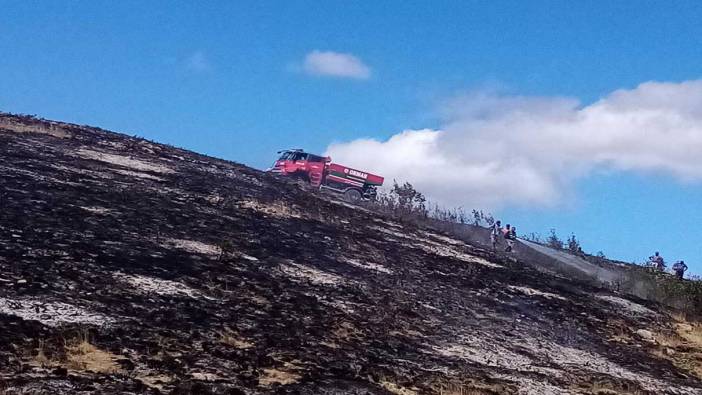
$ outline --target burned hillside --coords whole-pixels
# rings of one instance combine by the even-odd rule
[[[0,393],[266,394],[558,394],[565,393],[702,394],[702,330],[695,324],[673,319],[658,306],[569,279],[538,272],[520,260],[502,256],[428,228],[424,229],[348,204],[244,166],[105,130],[2,114],[0,126]]]

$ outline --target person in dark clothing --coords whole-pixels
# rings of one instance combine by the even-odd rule
[[[688,268],[686,264],[682,260],[680,261],[675,263],[672,267],[675,273],[676,277],[677,277],[681,280],[683,279],[684,273]]]
[[[516,241],[516,227],[511,227],[508,223],[504,232],[504,237],[506,240],[507,246],[505,250],[505,252],[511,252],[513,251],[514,243],[515,239]]]

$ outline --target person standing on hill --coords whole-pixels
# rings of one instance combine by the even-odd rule
[[[507,239],[507,235],[509,234],[511,230],[511,225],[507,223],[505,227],[501,229],[503,238]]]
[[[501,222],[500,220],[499,220],[495,222],[491,228],[490,237],[490,239],[493,251],[496,250],[496,246],[500,237],[502,233]]]
[[[654,256],[649,257],[649,258],[653,265],[655,269],[659,271],[663,271],[665,267],[665,263],[663,257],[661,256],[660,255],[658,251],[656,251],[654,255]]]
[[[507,244],[506,252],[512,252],[513,250],[514,244],[517,237],[516,234],[516,227],[511,227],[505,235],[505,237]]]
[[[512,250],[513,242],[511,241],[512,229],[511,225],[507,223],[504,229],[502,229],[503,236],[506,241],[507,247],[506,245],[505,252],[511,252]]]
[[[683,260],[680,261],[675,263],[672,267],[675,273],[676,277],[681,280],[683,279],[684,273],[688,268],[686,264],[685,264]]]

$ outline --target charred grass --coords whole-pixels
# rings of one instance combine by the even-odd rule
[[[224,393],[230,389],[246,388],[248,393],[272,392],[314,394],[348,384],[355,389],[411,394],[511,394],[528,373],[432,352],[432,345],[452,344],[464,332],[492,340],[475,351],[502,343],[525,355],[515,347],[547,330],[550,342],[562,341],[573,347],[601,352],[629,369],[646,370],[645,375],[671,374],[672,366],[657,367],[660,357],[645,359],[634,345],[608,352],[599,331],[601,321],[623,316],[617,311],[603,312],[588,294],[600,291],[577,283],[543,276],[519,263],[461,243],[459,252],[501,264],[488,267],[444,253],[438,240],[425,249],[426,242],[411,222],[402,227],[392,218],[306,193],[295,186],[247,168],[165,146],[147,145],[152,152],[122,152],[153,163],[165,163],[176,172],[158,175],[163,180],[131,177],[115,171],[119,165],[70,156],[79,147],[123,146],[128,138],[95,131],[57,142],[44,135],[23,135],[21,139],[0,133],[0,146],[12,169],[0,168],[0,182],[5,189],[0,225],[13,224],[13,229],[0,227],[0,269],[13,285],[5,288],[15,300],[26,294],[52,298],[116,318],[95,340],[84,331],[61,338],[62,329],[4,315],[0,323],[14,339],[52,337],[32,345],[28,358],[36,365],[94,374],[83,385],[101,393],[145,393],[142,383],[168,393]],[[113,281],[116,274],[158,279],[187,286],[199,292],[166,292]],[[17,372],[15,382],[52,376],[45,368]],[[553,336],[553,327],[565,320],[587,323],[568,330],[568,336]],[[489,370],[516,378],[457,381],[456,377],[473,377]],[[383,266],[386,272],[340,263],[343,256]],[[544,291],[530,296],[504,292],[506,284]],[[14,352],[11,343],[0,336],[0,361]],[[113,351],[127,349],[129,378],[119,374],[126,365]],[[48,393],[76,393],[82,388],[53,386]],[[37,256],[36,247],[57,252],[56,256]],[[319,273],[346,281],[314,281]],[[110,212],[87,211],[79,207],[106,207]],[[579,366],[558,366],[576,376]],[[696,332],[679,337],[688,343],[697,337]],[[163,240],[176,240],[183,249],[163,244]],[[379,224],[392,231],[382,233],[368,224]],[[565,300],[542,297],[548,293],[563,295]],[[294,268],[297,278],[279,268]],[[58,170],[50,164],[83,171]]]

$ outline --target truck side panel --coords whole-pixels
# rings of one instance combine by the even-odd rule
[[[332,163],[328,165],[328,177],[333,177],[338,182],[345,182],[351,184],[361,184],[355,186],[362,186],[366,184],[379,186],[383,184],[384,178],[370,173],[369,173],[350,168],[342,165]]]

